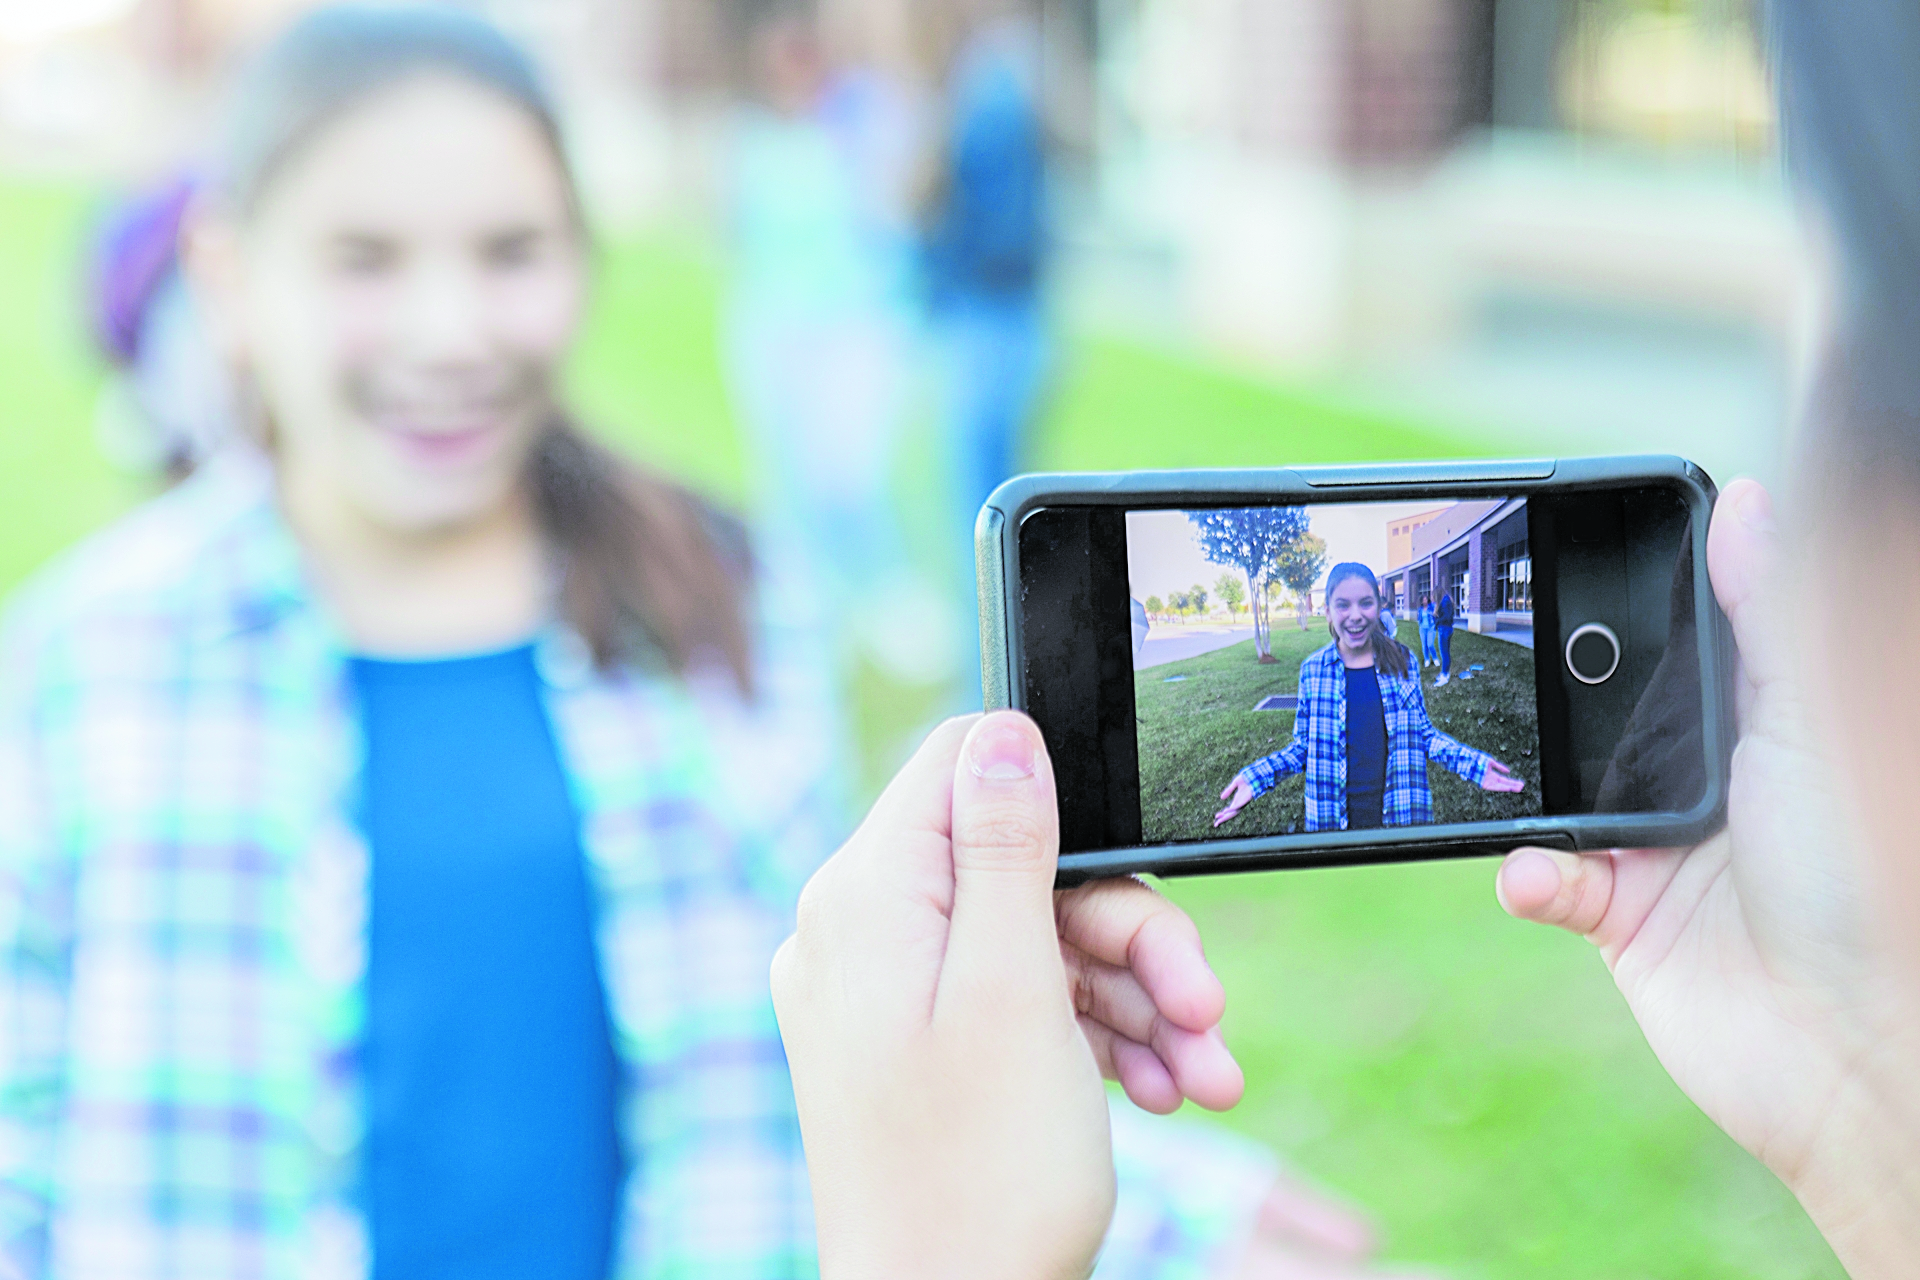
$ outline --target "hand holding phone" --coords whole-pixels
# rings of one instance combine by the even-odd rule
[[[1709,535],[1711,584],[1739,640],[1743,690],[1727,827],[1695,848],[1635,848],[1582,852],[1522,848],[1509,856],[1498,874],[1499,899],[1510,913],[1583,935],[1596,945],[1660,1061],[1703,1112],[1790,1186],[1855,1277],[1909,1275],[1920,1252],[1920,1092],[1911,1067],[1920,1054],[1920,1012],[1904,999],[1868,926],[1862,851],[1853,847],[1852,798],[1821,747],[1805,684],[1807,653],[1782,602],[1799,598],[1783,577],[1770,500],[1759,484],[1741,480],[1720,496]]]
[[[773,995],[792,1071],[815,1203],[823,1274],[832,1280],[929,1274],[1021,1276],[1085,1275],[1113,1212],[1114,1183],[1103,1075],[1117,1079],[1139,1106],[1164,1113],[1188,1099],[1217,1110],[1237,1103],[1244,1082],[1217,1029],[1224,999],[1190,920],[1137,880],[1111,880],[1055,893],[1057,829],[1052,767],[1037,729],[1023,716],[1005,713],[950,722],[938,729],[892,783],[854,837],[818,872],[801,897],[796,931],[773,962]]]

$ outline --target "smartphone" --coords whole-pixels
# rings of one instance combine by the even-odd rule
[[[1733,738],[1730,631],[1706,583],[1706,533],[1716,489],[1701,468],[1675,456],[1019,476],[992,494],[976,523],[985,704],[1032,715],[1050,748],[1059,796],[1062,883],[1134,872],[1176,875],[1492,854],[1529,844],[1568,849],[1695,844],[1722,825]]]

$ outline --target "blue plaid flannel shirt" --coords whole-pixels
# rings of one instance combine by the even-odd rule
[[[365,1276],[369,1244],[354,1192],[363,1124],[358,1085],[367,902],[367,850],[347,819],[359,744],[343,693],[343,650],[306,588],[298,551],[276,513],[264,463],[235,456],[66,555],[22,595],[0,631],[0,1277],[285,1280]],[[580,807],[611,1023],[627,1089],[621,1121],[629,1175],[622,1197],[616,1277],[752,1280],[816,1276],[812,1214],[794,1104],[766,981],[772,954],[788,932],[799,886],[844,833],[836,720],[815,631],[794,621],[809,593],[763,589],[758,700],[745,705],[724,679],[594,671],[577,639],[556,632],[538,650],[557,739]],[[1198,1201],[1178,1194],[1164,1149],[1177,1135],[1144,1152],[1116,1136],[1121,1199],[1103,1276],[1185,1280],[1247,1229],[1264,1183]]]
[[[1283,749],[1251,763],[1237,776],[1250,785],[1256,797],[1265,794],[1284,776],[1304,772],[1306,831],[1345,830],[1348,822],[1346,799],[1346,677],[1336,645],[1331,643],[1305,658],[1299,671],[1298,700],[1291,740]],[[1431,759],[1477,785],[1482,781],[1493,758],[1437,730],[1427,715],[1417,662],[1410,660],[1407,673],[1399,678],[1377,672],[1387,732],[1388,756],[1382,819],[1388,827],[1431,823],[1432,799],[1427,767]]]

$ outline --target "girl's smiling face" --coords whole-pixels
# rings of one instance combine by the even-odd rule
[[[252,209],[210,235],[216,317],[230,353],[258,384],[283,485],[290,494],[397,534],[430,534],[484,519],[517,493],[530,451],[553,410],[553,383],[579,323],[586,283],[585,255],[567,175],[552,143],[532,116],[502,95],[449,74],[423,73],[357,105],[295,149]]]
[[[1380,601],[1375,588],[1365,578],[1349,577],[1338,583],[1329,594],[1327,607],[1332,628],[1342,650],[1357,655],[1363,652],[1370,652],[1373,636],[1379,625]]]

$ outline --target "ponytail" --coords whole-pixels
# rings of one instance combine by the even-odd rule
[[[744,529],[682,488],[644,472],[561,419],[548,428],[531,457],[531,485],[540,522],[560,557],[559,612],[586,642],[600,668],[651,655],[677,674],[717,660],[745,696],[753,693],[752,664],[744,616],[753,570]]]
[[[1376,668],[1395,678],[1404,678],[1409,670],[1409,649],[1387,634],[1383,626],[1376,626],[1372,641],[1372,649]]]

